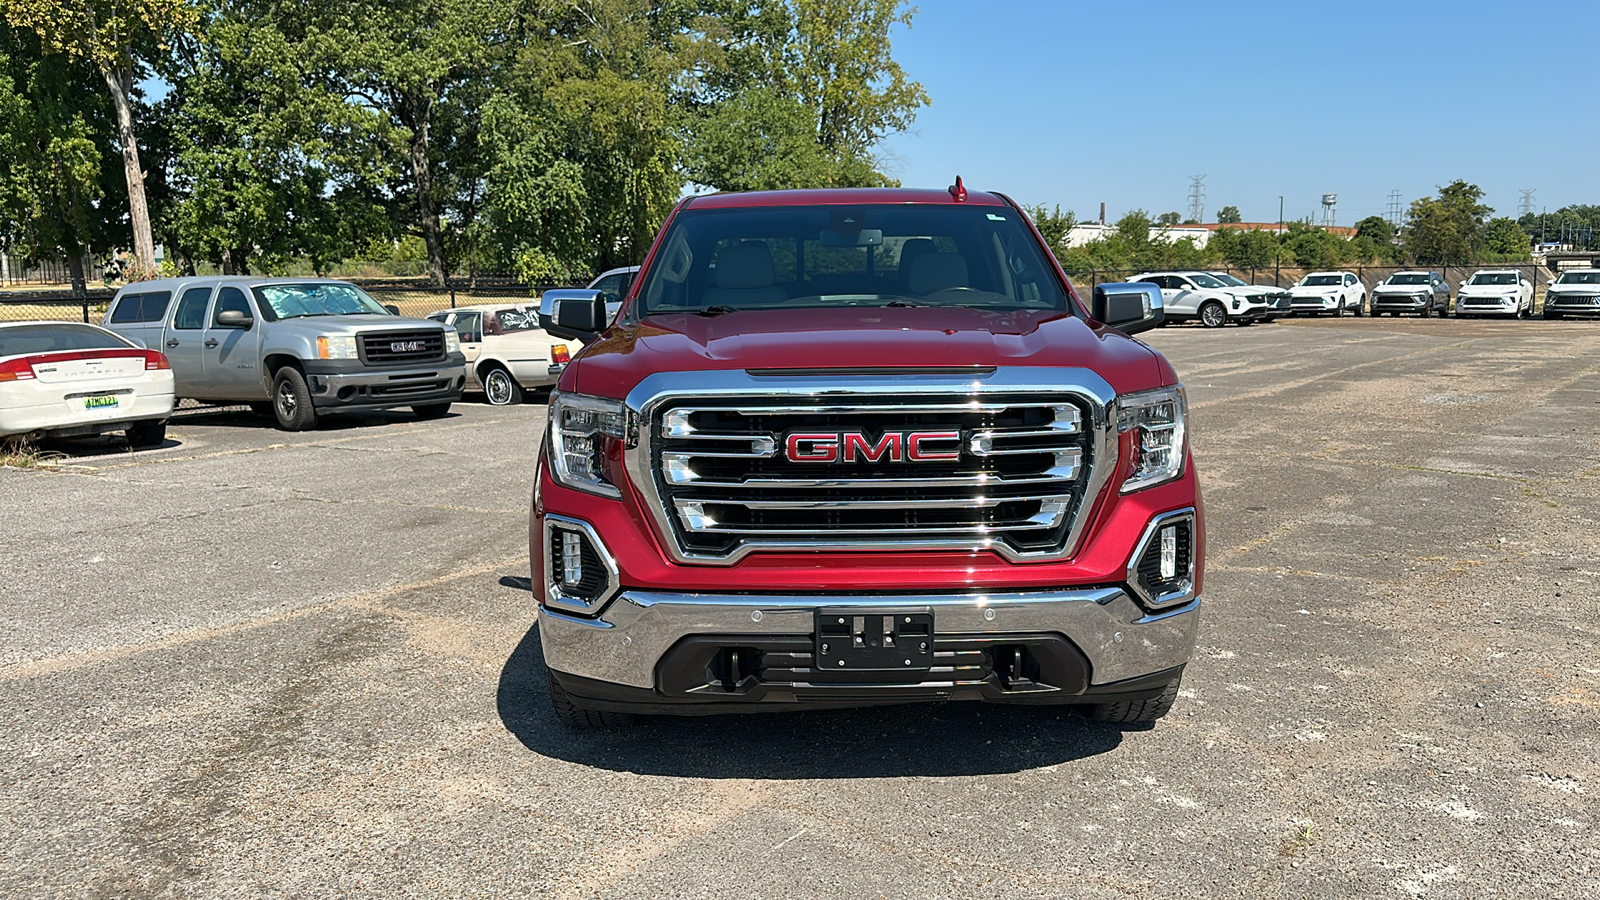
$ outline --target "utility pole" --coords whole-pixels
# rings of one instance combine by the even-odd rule
[[[1519,217],[1524,216],[1531,215],[1534,208],[1534,195],[1537,189],[1519,189],[1521,194],[1521,199],[1519,205]]]
[[[1274,254],[1274,281],[1275,287],[1281,287],[1280,269],[1281,246],[1283,231],[1284,203],[1284,197],[1280,194],[1280,213],[1278,219],[1278,229],[1275,235]]]
[[[1203,221],[1204,205],[1205,196],[1203,188],[1204,175],[1191,176],[1191,183],[1188,196],[1190,212],[1190,217],[1193,221],[1198,223]]]

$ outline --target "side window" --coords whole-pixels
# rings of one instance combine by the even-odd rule
[[[192,287],[182,293],[173,320],[173,328],[183,330],[196,330],[204,327],[206,308],[212,292],[209,287]]]
[[[600,291],[606,303],[613,303],[619,300],[622,288],[623,276],[619,275],[611,275],[603,278],[595,285],[594,289]]]
[[[1171,287],[1181,290],[1196,290],[1195,285],[1188,279],[1181,276],[1168,276],[1168,281]]]
[[[1344,283],[1346,286],[1353,285],[1356,280],[1354,276],[1347,274],[1344,277]]]
[[[247,316],[254,315],[246,297],[239,289],[232,287],[225,287],[220,290],[214,309],[211,326],[216,327],[221,314],[227,311],[238,311]]]
[[[125,294],[113,311],[109,320],[109,324],[122,324],[160,322],[164,317],[171,299],[171,292],[153,292],[140,294]]]
[[[143,299],[143,294],[129,293],[123,295],[112,311],[107,321],[108,324],[123,324],[144,321],[140,316]]]
[[[454,326],[463,342],[481,342],[482,338],[479,313],[459,313],[454,320]]]

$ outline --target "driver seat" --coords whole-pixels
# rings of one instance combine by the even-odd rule
[[[713,284],[705,291],[704,301],[707,306],[741,306],[783,303],[790,299],[788,293],[776,284],[774,264],[769,246],[764,241],[744,241],[720,250],[717,254],[711,280]]]
[[[969,273],[965,259],[960,253],[940,252],[918,254],[912,261],[907,276],[907,293],[916,296],[925,296],[948,288],[969,286]]]

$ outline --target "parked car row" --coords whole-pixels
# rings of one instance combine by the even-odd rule
[[[1394,273],[1369,291],[1357,274],[1347,271],[1311,272],[1287,290],[1251,285],[1224,273],[1188,271],[1148,272],[1129,277],[1128,282],[1149,282],[1161,287],[1168,321],[1198,320],[1205,327],[1219,327],[1231,323],[1248,325],[1290,315],[1328,316],[1413,315],[1423,317],[1451,315],[1452,289],[1441,273],[1430,270],[1409,270]],[[1517,269],[1481,269],[1460,283],[1454,298],[1456,317],[1532,318],[1536,309],[1534,284]],[[1600,315],[1600,269],[1568,270],[1549,282],[1542,313],[1546,319],[1559,319],[1566,315]]]
[[[553,339],[539,327],[539,308],[531,301],[439,310],[425,319],[404,318],[351,283],[333,280],[216,276],[157,280],[126,285],[112,298],[101,326],[64,322],[17,323],[0,326],[0,440],[82,436],[124,431],[132,447],[160,445],[175,403],[186,398],[214,404],[245,404],[286,430],[308,430],[326,415],[408,407],[422,420],[443,417],[466,390],[481,390],[491,405],[517,404],[527,390],[552,385],[582,343]]]

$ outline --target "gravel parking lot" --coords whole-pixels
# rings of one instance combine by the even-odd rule
[[[1212,547],[1200,646],[1173,714],[1149,731],[1090,725],[1068,710],[949,705],[699,719],[645,719],[629,730],[578,734],[558,727],[547,706],[525,556],[527,504],[543,408],[461,404],[442,422],[384,414],[290,435],[240,413],[188,413],[173,422],[166,448],[131,455],[109,445],[75,447],[65,468],[0,471],[0,820],[0,893],[9,896],[331,896],[368,895],[604,897],[1592,897],[1600,892],[1600,652],[1600,323],[1321,319],[1215,331],[1183,326],[1149,333],[1189,385]]]

